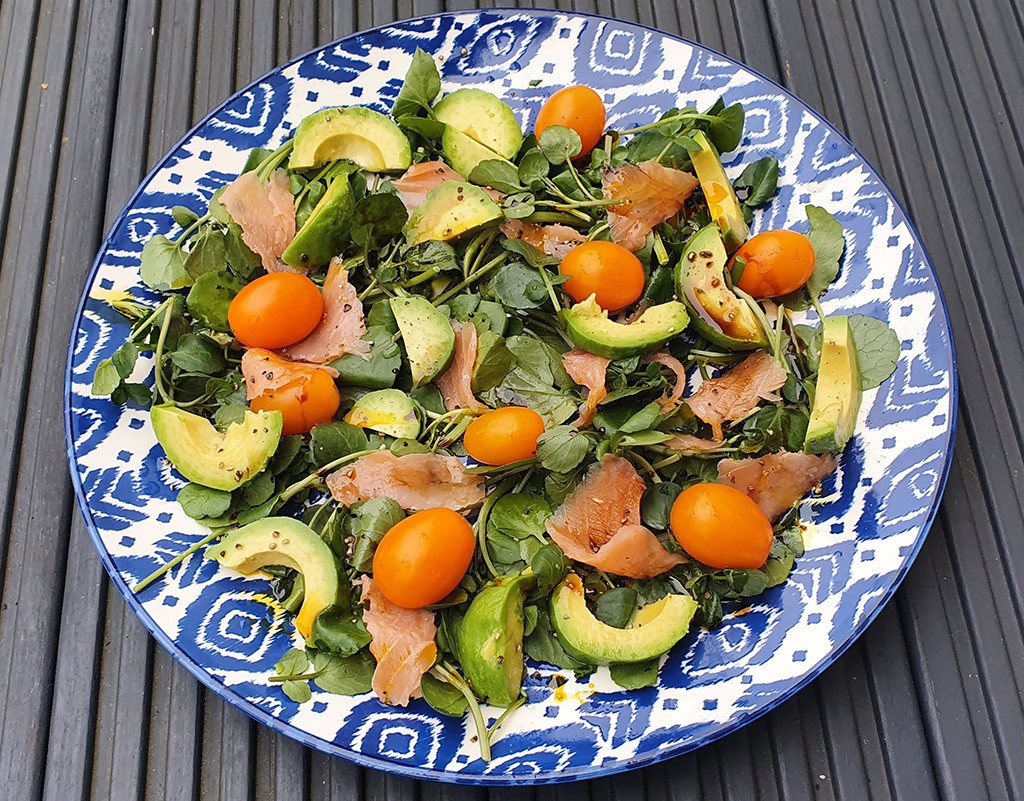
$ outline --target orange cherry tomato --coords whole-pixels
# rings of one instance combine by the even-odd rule
[[[456,588],[469,568],[475,548],[475,537],[471,526],[463,516],[447,508],[442,507],[424,510],[411,515],[389,529],[379,543],[373,559],[373,577],[382,594],[391,602],[404,608],[417,609],[440,601]]]
[[[229,304],[228,319],[232,332],[245,346],[269,349],[276,349],[297,343],[310,334],[320,321],[324,310],[323,298],[317,285],[306,276],[289,272],[275,272],[258,278],[245,286]]]
[[[815,253],[808,238],[800,233],[787,230],[774,230],[758,234],[743,244],[734,254],[733,259],[742,258],[746,263],[738,283],[740,289],[758,299],[779,297],[799,289],[808,281],[815,267]]]
[[[340,394],[334,380],[325,370],[316,368],[280,387],[266,391],[249,402],[253,412],[279,410],[283,416],[283,435],[308,433],[315,425],[331,422],[340,405]]]
[[[605,241],[595,240],[575,246],[563,259],[560,265],[560,274],[572,276],[562,286],[578,302],[584,301],[592,294],[596,295],[597,304],[607,311],[616,311],[633,303],[641,296],[644,286],[644,272],[640,261],[632,252],[617,244]]]
[[[498,466],[531,458],[536,455],[537,441],[545,428],[543,418],[533,410],[525,407],[504,407],[484,414],[472,421],[465,432],[463,442],[468,454],[477,461],[485,464]]]
[[[701,562],[713,568],[755,569],[761,567],[766,561],[773,542],[773,532],[771,522],[757,504],[742,492],[726,485],[714,483],[701,483],[689,487],[678,496],[671,509],[670,520],[672,532],[684,551]]]
[[[586,86],[574,85],[558,90],[547,99],[539,111],[534,130],[538,140],[543,130],[551,126],[562,126],[574,129],[582,141],[582,148],[576,159],[588,154],[599,142],[604,132],[606,117],[606,111],[600,96],[592,89]]]

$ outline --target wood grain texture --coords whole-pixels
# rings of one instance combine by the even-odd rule
[[[716,0],[522,0],[518,3],[468,0],[5,0],[0,5],[0,743],[0,797],[31,800],[188,799],[466,801],[646,801],[827,799],[897,801],[1024,798],[1024,433],[1024,271],[1020,266],[1024,179],[1024,12],[1009,0]],[[693,38],[736,57],[786,86],[828,117],[875,164],[914,218],[941,279],[953,322],[963,390],[956,456],[939,518],[904,586],[863,638],[803,693],[736,734],[693,754],[623,776],[555,788],[487,790],[409,781],[325,757],[263,729],[204,689],[149,638],[107,579],[74,505],[65,466],[60,404],[66,341],[83,278],[108,226],[148,169],[199,119],[231,93],[286,59],[356,30],[411,16],[499,4],[601,13]]]

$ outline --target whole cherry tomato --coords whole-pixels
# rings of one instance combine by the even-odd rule
[[[245,286],[229,304],[228,319],[232,332],[245,346],[272,349],[282,348],[299,342],[311,333],[323,317],[324,305],[320,290],[315,283],[305,276],[289,272],[275,272],[258,278]]]
[[[746,263],[737,285],[745,292],[758,299],[779,297],[790,293],[802,287],[810,277],[815,267],[815,254],[809,239],[802,234],[787,230],[774,230],[758,234],[743,244],[734,254],[732,265],[739,257]]]
[[[531,458],[536,454],[538,437],[544,432],[544,421],[534,410],[524,407],[504,407],[484,414],[473,421],[466,430],[463,441],[467,452],[476,461],[491,465],[504,465]]]
[[[757,504],[742,492],[726,485],[714,483],[700,483],[685,489],[677,498],[671,510],[670,521],[672,532],[684,551],[699,561],[713,568],[755,569],[761,567],[766,561],[773,542],[773,532],[771,522]]]
[[[331,422],[340,405],[340,393],[331,375],[321,368],[311,368],[280,387],[269,389],[250,401],[250,408],[255,411],[280,411],[283,416],[283,435],[308,433],[315,425]]]
[[[572,276],[562,286],[578,302],[584,301],[592,294],[596,295],[596,303],[607,311],[616,311],[633,303],[641,296],[644,286],[644,272],[640,261],[633,253],[620,245],[605,241],[596,240],[577,245],[563,258],[559,268],[562,275]]]
[[[471,525],[461,514],[444,507],[428,509],[412,514],[387,531],[378,546],[373,559],[373,578],[381,592],[389,601],[404,608],[417,609],[440,601],[456,588],[469,568],[475,548],[475,538]]]
[[[542,131],[551,126],[562,126],[574,129],[582,141],[582,149],[575,159],[587,155],[600,140],[604,132],[606,113],[604,105],[599,95],[591,88],[579,84],[558,90],[547,99],[540,110],[535,125],[535,134],[539,140]]]

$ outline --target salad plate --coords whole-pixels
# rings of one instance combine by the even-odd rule
[[[152,171],[115,221],[87,278],[70,345],[65,388],[67,451],[79,504],[102,561],[128,604],[162,646],[211,690],[262,723],[313,748],[367,766],[418,778],[480,784],[546,783],[597,777],[673,757],[724,736],[778,705],[820,674],[863,632],[904,578],[934,518],[950,463],[956,412],[956,371],[946,307],[920,240],[892,193],[853,146],[814,111],[769,79],[710,49],[642,26],[570,12],[487,10],[450,13],[400,22],[344,38],[281,66],[226,101],[193,129]],[[743,103],[747,119],[742,144],[723,159],[730,178],[764,155],[779,158],[778,194],[769,206],[754,213],[752,231],[801,226],[808,203],[827,207],[844,226],[846,249],[839,278],[821,301],[826,313],[870,315],[889,324],[901,343],[896,373],[879,387],[865,392],[855,435],[813,507],[805,548],[786,582],[727,615],[719,629],[693,631],[662,661],[657,686],[629,691],[617,687],[605,671],[552,683],[548,666],[529,664],[524,685],[527,703],[504,722],[489,762],[481,761],[468,721],[440,715],[420,699],[403,708],[385,706],[372,695],[342,696],[315,691],[311,703],[297,704],[268,681],[296,636],[282,608],[258,581],[247,581],[195,553],[140,594],[132,589],[141,579],[209,534],[175,502],[178,486],[143,408],[92,396],[93,371],[126,340],[131,327],[107,302],[123,291],[150,303],[160,300],[140,279],[141,249],[154,235],[178,232],[172,208],[205,209],[213,193],[240,173],[252,148],[280,146],[303,118],[326,106],[362,105],[387,113],[418,47],[436,58],[446,92],[463,87],[483,88],[509,103],[523,129],[530,130],[542,102],[557,88],[582,83],[597,90],[608,111],[610,129],[641,125],[678,106]],[[135,368],[141,381],[153,365],[142,357]]]

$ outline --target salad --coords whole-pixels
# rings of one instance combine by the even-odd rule
[[[862,393],[889,378],[899,354],[899,340],[883,321],[859,315],[826,316],[818,300],[838,274],[845,244],[841,225],[827,210],[809,204],[801,230],[750,231],[754,210],[773,201],[780,173],[776,157],[760,158],[730,181],[718,155],[741,146],[744,116],[742,106],[679,107],[629,130],[610,130],[600,95],[583,85],[553,91],[525,136],[511,108],[489,92],[465,87],[444,95],[433,57],[418,50],[389,116],[361,107],[326,108],[305,118],[280,148],[253,150],[239,176],[213,194],[206,209],[173,208],[178,234],[152,236],[142,251],[141,279],[162,298],[155,303],[112,292],[106,300],[132,323],[129,338],[94,373],[93,394],[149,407],[154,433],[181,478],[177,501],[209,534],[132,588],[139,593],[196,552],[268,585],[278,606],[293,616],[295,643],[268,680],[299,704],[321,691],[345,694],[373,692],[385,703],[404,706],[419,696],[441,714],[472,717],[485,761],[496,726],[521,703],[526,658],[584,677],[601,665],[627,691],[657,684],[659,660],[695,626],[715,628],[726,613],[785,580],[804,547],[798,506],[818,491],[854,432]],[[143,353],[152,365],[151,383],[132,380]],[[488,731],[481,704],[506,710]]]

